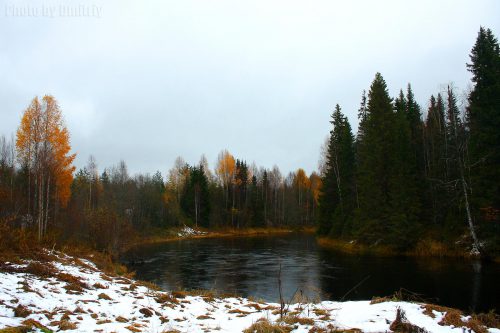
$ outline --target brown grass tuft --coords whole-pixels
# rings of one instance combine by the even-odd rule
[[[35,261],[34,262],[30,262],[26,268],[25,267],[24,272],[43,278],[47,278],[56,276],[57,272],[57,271],[53,265],[49,263],[42,263]]]
[[[27,333],[32,331],[33,330],[29,327],[23,326],[20,326],[16,327],[5,327],[7,328],[0,329],[0,333]]]
[[[76,323],[72,323],[72,322],[65,320],[61,320],[58,326],[60,330],[73,330],[77,328],[78,327]]]
[[[153,316],[154,312],[147,308],[142,308],[138,311],[146,317],[150,317]]]
[[[179,302],[174,296],[167,293],[159,293],[155,298],[156,302],[160,303],[161,304],[168,303],[179,304]]]
[[[130,325],[128,326],[124,327],[132,332],[141,332],[141,330],[132,325]]]
[[[233,314],[242,314],[247,315],[253,313],[251,312],[250,312],[238,309],[231,309],[233,310],[229,310],[228,313]]]
[[[285,316],[280,319],[280,321],[285,323],[289,325],[293,325],[297,324],[304,325],[314,325],[314,320],[310,318],[301,317],[297,316],[293,316],[289,315],[290,316]]]
[[[113,299],[111,297],[104,293],[100,293],[98,296],[98,299],[111,300]]]
[[[494,310],[489,311],[491,312],[486,313],[476,314],[472,316],[472,318],[477,320],[485,326],[491,328],[495,328],[500,329],[500,315],[496,314]]]
[[[214,318],[207,315],[201,315],[197,317],[197,319],[202,320],[214,319]]]
[[[370,302],[371,305],[376,304],[387,302],[393,301],[392,300],[392,299],[388,297],[373,297],[371,301]]]
[[[263,317],[242,332],[244,333],[288,333],[292,331],[293,327],[287,325],[281,324],[272,323],[268,320],[264,318]]]
[[[178,298],[185,298],[187,296],[187,292],[183,291],[174,291],[171,293],[173,297]]]
[[[391,323],[390,328],[391,331],[399,333],[425,333],[428,332],[424,329],[420,327],[410,323],[406,318],[405,313],[403,310],[398,307],[397,309],[396,316],[395,320]]]
[[[95,284],[94,282],[93,288],[98,289],[106,289],[109,287],[107,287],[102,284],[98,282],[96,282]]]
[[[43,333],[43,331],[48,332],[50,331],[47,327],[43,325],[39,322],[33,319],[27,319],[22,322],[23,325],[28,327],[32,329],[36,328],[37,329],[41,330]]]
[[[14,309],[14,314],[16,317],[20,317],[24,318],[28,316],[33,313],[28,309],[28,308],[20,304],[15,308]]]

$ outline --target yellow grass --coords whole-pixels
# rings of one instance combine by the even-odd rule
[[[313,233],[316,231],[316,227],[304,227],[300,229],[295,229],[288,227],[264,227],[260,228],[232,228],[214,229],[192,228],[199,232],[203,232],[203,234],[187,235],[180,236],[177,234],[182,233],[182,228],[176,228],[157,230],[154,232],[140,237],[134,242],[130,244],[126,250],[139,245],[177,241],[187,239],[223,238],[226,237],[242,237],[267,236],[292,233],[292,232]]]

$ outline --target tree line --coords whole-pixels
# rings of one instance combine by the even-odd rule
[[[130,175],[126,164],[123,160],[116,165],[99,170],[97,160],[91,155],[86,165],[77,171],[72,165],[75,155],[69,152],[69,134],[62,120],[61,112],[53,96],[44,96],[42,105],[36,96],[24,112],[16,137],[9,140],[3,135],[0,139],[0,219],[28,230],[37,230],[37,238],[43,241],[49,238],[88,244],[98,249],[116,253],[129,241],[134,238],[157,233],[170,228],[189,226],[209,229],[286,227],[297,228],[313,226],[317,218],[319,192],[321,180],[315,171],[309,175],[301,168],[284,176],[276,165],[271,170],[248,163],[244,160],[236,158],[226,150],[220,151],[214,170],[210,169],[206,157],[202,156],[196,165],[188,165],[181,156],[176,159],[173,167],[164,176],[160,173]],[[49,116],[50,111],[58,115],[50,124],[39,120]],[[54,111],[45,101],[52,103]],[[50,133],[41,135],[48,128]]]
[[[472,75],[473,88],[462,102],[458,97],[456,89],[451,85],[430,98],[425,113],[416,101],[410,84],[394,98],[390,97],[386,83],[381,74],[376,74],[367,94],[363,92],[358,113],[358,131],[355,137],[348,120],[337,105],[331,117],[332,128],[324,158],[323,186],[319,199],[319,234],[342,239],[355,239],[366,244],[384,244],[400,249],[410,249],[423,237],[453,243],[465,233],[472,252],[477,254],[483,250],[498,251],[500,230],[500,55],[498,42],[491,30],[481,27],[467,66]]]
[[[186,225],[204,228],[302,227],[318,225],[318,234],[372,245],[383,244],[403,250],[415,246],[419,240],[427,238],[445,242],[469,242],[473,251],[499,251],[500,185],[500,57],[498,41],[489,29],[481,28],[470,55],[471,60],[467,67],[472,75],[473,88],[462,101],[452,85],[430,97],[425,111],[416,101],[410,84],[393,99],[381,74],[377,73],[367,93],[363,92],[358,113],[358,130],[355,136],[347,118],[337,104],[331,118],[332,130],[322,154],[319,172],[308,174],[302,169],[283,175],[277,166],[269,169],[250,164],[243,158],[234,156],[226,150],[221,151],[212,170],[209,166],[206,157],[202,156],[198,164],[190,165],[179,156],[168,173],[130,175],[126,163],[121,160],[117,165],[100,169],[94,157],[90,156],[87,164],[77,171],[73,165],[75,154],[71,153],[69,133],[64,123],[61,110],[54,96],[35,97],[24,112],[15,137],[0,137],[0,222],[33,231],[39,240],[54,238],[89,244],[99,249],[115,252],[126,242],[136,237]]]

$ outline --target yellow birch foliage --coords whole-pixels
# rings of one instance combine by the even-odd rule
[[[222,181],[223,185],[227,186],[232,180],[234,176],[235,170],[235,159],[227,150],[223,150],[219,155],[217,168],[216,173]]]
[[[17,131],[16,149],[20,163],[28,167],[32,173],[32,168],[40,168],[49,173],[56,188],[55,189],[56,198],[63,208],[68,203],[70,196],[70,186],[73,179],[73,173],[76,169],[72,164],[76,156],[75,154],[70,154],[71,147],[69,133],[64,123],[61,111],[54,97],[50,95],[44,95],[41,104],[37,96],[35,97],[22,116],[21,123]]]

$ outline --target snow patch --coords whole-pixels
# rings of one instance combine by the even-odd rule
[[[279,304],[273,303],[256,302],[245,298],[218,298],[208,293],[200,296],[186,295],[182,293],[156,291],[137,281],[125,277],[109,276],[102,272],[90,261],[70,257],[60,253],[55,253],[55,259],[49,264],[57,269],[53,276],[42,278],[23,271],[29,263],[2,266],[9,268],[0,273],[0,328],[20,326],[25,320],[30,319],[51,330],[57,331],[64,327],[69,332],[161,332],[171,330],[177,330],[181,332],[240,332],[264,317],[271,322],[279,322]],[[293,332],[308,332],[314,327],[318,328],[359,329],[364,332],[388,332],[399,308],[404,311],[409,322],[430,332],[443,333],[463,333],[463,328],[438,325],[444,313],[433,311],[435,318],[423,313],[425,308],[420,304],[403,302],[387,302],[372,304],[368,301],[335,302],[326,301],[318,303],[301,303],[290,305],[288,309],[288,316],[312,320],[293,323]],[[195,230],[185,227],[182,234],[198,234]],[[489,329],[489,333],[500,333],[499,329]],[[24,309],[26,317],[21,317],[20,309]],[[79,289],[75,287],[74,283],[85,286]]]

